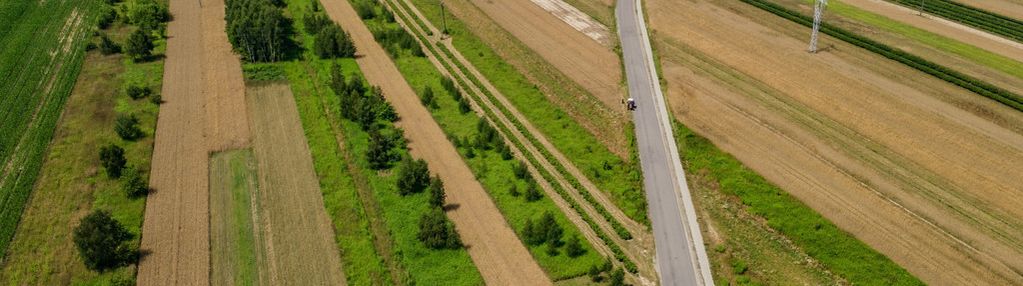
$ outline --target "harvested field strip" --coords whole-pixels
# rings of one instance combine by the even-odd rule
[[[264,237],[268,268],[265,280],[271,285],[294,281],[300,284],[327,285],[344,285],[345,281],[339,258],[339,253],[334,244],[332,225],[325,212],[321,193],[294,99],[289,88],[285,84],[272,83],[247,86],[246,95],[253,134],[253,149],[258,163],[260,195],[258,202],[261,232]]]
[[[526,202],[521,195],[529,187],[537,188],[534,182],[515,176],[513,171],[518,161],[503,158],[499,150],[492,148],[480,148],[471,142],[480,136],[479,126],[481,118],[475,113],[461,113],[458,101],[441,83],[442,76],[427,58],[404,55],[395,60],[399,69],[411,85],[422,91],[428,87],[434,93],[432,105],[437,108],[429,108],[433,117],[456,146],[463,157],[501,211],[509,225],[514,229],[523,241],[522,231],[527,220],[534,220],[541,214],[548,212],[554,213],[558,223],[564,227],[573,225],[551,200],[545,197],[533,202]],[[603,263],[603,259],[588,242],[583,242],[584,255],[577,257],[569,257],[562,252],[551,256],[544,245],[527,245],[534,258],[554,281],[585,275],[589,267]],[[565,227],[564,239],[571,237],[582,239],[579,230],[573,227]],[[398,28],[397,24],[377,20],[369,22],[371,26],[382,26]],[[405,14],[395,13],[404,20]]]
[[[139,243],[145,199],[126,197],[119,181],[106,177],[97,156],[99,148],[108,144],[116,144],[124,148],[128,164],[147,172],[153,147],[153,136],[148,136],[133,143],[121,141],[113,130],[115,114],[136,114],[140,120],[140,127],[145,134],[153,134],[158,107],[147,99],[131,100],[123,92],[123,86],[128,83],[140,83],[155,90],[160,90],[163,61],[133,63],[118,55],[102,56],[96,51],[87,54],[76,82],[57,127],[39,178],[34,187],[32,198],[27,204],[16,233],[8,249],[0,270],[0,283],[5,285],[110,284],[120,281],[134,281],[135,266],[124,267],[103,273],[96,273],[85,268],[71,240],[71,233],[79,218],[92,210],[99,209],[107,210],[137,238],[129,244],[136,248]],[[106,31],[116,42],[126,37],[131,28],[127,26],[116,26]],[[163,40],[157,42],[156,55],[163,52]]]
[[[384,98],[401,118],[397,125],[403,127],[410,152],[425,161],[445,184],[456,187],[446,189],[446,204],[459,206],[447,209],[447,215],[454,223],[463,242],[468,245],[468,252],[485,280],[493,284],[507,283],[541,285],[550,284],[550,280],[516,237],[513,230],[505,224],[499,210],[487,195],[482,187],[426,109],[420,103],[415,93],[402,76],[383,48],[375,42],[373,34],[358,16],[351,4],[343,2],[322,2],[328,15],[347,30],[360,52],[356,60],[369,82],[378,84]],[[394,54],[393,44],[387,47]]]
[[[568,158],[591,181],[601,190],[609,194],[612,202],[631,219],[644,224],[648,223],[646,204],[640,183],[641,175],[636,164],[634,149],[630,142],[627,148],[630,160],[623,160],[609,151],[607,146],[601,145],[597,139],[577,122],[581,118],[571,115],[575,107],[566,107],[556,103],[565,90],[547,90],[552,84],[545,83],[541,85],[546,91],[542,91],[512,66],[498,59],[497,50],[493,50],[485,44],[459,20],[448,18],[447,23],[454,46],[496,86],[518,110],[548,138],[552,144]],[[440,11],[436,6],[421,0],[411,1],[433,23],[440,23]],[[602,126],[615,129],[615,133],[625,135],[629,142],[633,141],[630,127],[624,125],[608,123]],[[510,45],[519,45],[507,34],[504,43]],[[472,7],[463,7],[460,9],[469,9],[464,13],[483,13]],[[596,118],[602,116],[596,113],[589,113],[585,118]],[[502,33],[499,27],[491,26],[493,33]],[[451,52],[441,45],[440,49],[450,56]],[[581,103],[578,97],[571,102]],[[596,106],[596,102],[582,104]],[[559,106],[570,111],[565,113]],[[529,57],[520,54],[516,57]],[[579,122],[592,122],[588,119]],[[550,94],[552,98],[548,98],[545,94]],[[469,17],[464,14],[458,17]],[[478,80],[473,80],[478,85]]]
[[[823,23],[821,29],[824,33],[904,64],[963,88],[1001,103],[1018,110],[1023,111],[1023,98],[1018,95],[974,78],[926,60],[906,52],[877,42],[829,24]],[[764,0],[741,0],[744,2],[792,21],[808,27],[812,25],[812,18]]]
[[[959,56],[1023,80],[1023,63],[1002,54],[995,53],[976,46],[971,43],[959,41],[943,36],[864,10],[843,2],[829,2],[828,10],[833,13],[868,24],[911,39],[945,52]]]
[[[210,283],[216,285],[255,285],[266,284],[260,278],[260,270],[266,267],[267,263],[263,247],[264,243],[256,233],[260,209],[257,205],[259,196],[256,164],[252,151],[248,149],[243,149],[212,154],[210,161],[210,213],[211,261]]]
[[[676,122],[676,139],[681,152],[680,156],[687,168],[695,173],[705,174],[707,179],[713,180],[724,194],[738,197],[751,213],[767,221],[767,225],[789,238],[793,243],[831,271],[853,283],[868,285],[923,285],[923,283],[886,257],[839,228],[807,206],[745,167],[738,160],[716,148],[706,139],[694,133],[683,125]]]
[[[54,0],[41,3],[30,1],[4,3],[0,18],[0,79],[0,112],[0,190],[0,251],[5,252],[13,236],[24,207],[39,173],[44,157],[65,102],[77,78],[84,55],[84,39],[87,35],[88,28],[94,26],[97,3],[93,1]]]
[[[1023,21],[1007,17],[970,6],[947,0],[941,0],[929,1],[925,4],[921,6],[921,2],[914,0],[886,0],[914,9],[919,9],[922,7],[924,12],[935,15],[981,29],[990,33],[1003,36],[1016,41],[1023,43]]]
[[[407,282],[426,285],[444,284],[449,285],[478,285],[483,283],[482,278],[465,250],[429,250],[416,238],[418,218],[428,210],[427,198],[425,194],[403,197],[399,195],[395,189],[395,175],[388,173],[379,173],[371,169],[365,155],[368,148],[369,134],[360,129],[357,123],[340,119],[340,117],[323,114],[323,109],[303,108],[303,117],[320,117],[342,127],[341,138],[346,149],[341,152],[358,154],[352,157],[359,170],[351,176],[363,176],[372,190],[372,198],[383,207],[383,219],[389,235],[394,239],[392,247],[401,263],[408,271]],[[337,113],[340,105],[337,97],[327,87],[330,64],[327,62],[315,65],[315,73],[311,74],[300,68],[290,68],[286,70],[289,81],[296,87],[310,88],[317,86],[316,91],[301,96],[318,97],[308,99],[307,103],[311,105],[317,104],[311,100],[322,101],[331,112]],[[359,74],[357,67],[352,60],[344,60],[345,75]]]
[[[304,63],[289,63],[284,65],[297,104],[320,184],[326,209],[333,222],[336,243],[341,253],[341,262],[349,285],[380,285],[399,284],[401,273],[407,274],[393,255],[392,242],[388,231],[379,222],[383,217],[379,208],[374,209],[367,205],[376,202],[364,181],[358,187],[354,176],[363,174],[352,174],[353,158],[350,148],[345,148],[341,132],[340,128],[329,118],[335,107],[323,105],[325,100],[335,97],[329,90],[316,84],[313,79],[321,67],[329,66],[327,61],[315,61],[311,76]],[[343,60],[338,63],[345,67],[346,76],[353,76],[359,72],[354,60]],[[381,226],[371,224],[370,220],[376,220]],[[364,193],[356,188],[367,188]]]
[[[615,258],[624,263],[627,269],[636,272],[636,264],[624,254],[620,246],[612,239],[597,225],[577,202],[566,191],[560,184],[554,183],[552,187],[561,199],[566,201],[569,205],[604,243],[610,250]],[[520,152],[527,150],[520,139],[511,135],[510,127],[506,125],[500,120],[496,120],[497,116],[489,105],[485,104],[476,92],[466,92],[473,90],[461,77],[455,77],[454,81],[460,90],[465,91],[475,103],[492,122],[500,122],[497,126],[500,131]],[[534,168],[545,180],[553,183],[557,181],[538,161],[537,157],[523,154]],[[424,45],[427,51],[436,58],[440,58],[441,54],[439,54],[433,45]],[[439,60],[442,67],[451,74],[455,71],[447,61]],[[614,220],[610,220],[621,236],[624,229]],[[413,31],[421,43],[430,43],[420,33]],[[452,57],[451,53],[441,44],[440,47],[448,58]],[[459,71],[463,74],[471,74],[466,71],[464,66],[459,65]],[[521,122],[513,121],[518,129],[523,130]],[[490,95],[489,102],[495,102],[493,95],[488,92],[484,94]],[[473,84],[480,85],[477,78],[471,77]],[[531,133],[523,132],[525,136],[535,140]],[[405,19],[405,13],[398,13],[399,18]],[[509,112],[502,108],[498,112]],[[402,10],[409,8],[402,5]],[[545,151],[547,149],[537,148]],[[425,27],[419,27],[425,30]]]

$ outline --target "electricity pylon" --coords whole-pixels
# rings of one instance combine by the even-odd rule
[[[824,10],[827,4],[827,0],[816,0],[814,8],[814,18],[811,37],[810,41],[809,52],[812,53],[816,53],[818,49],[817,50],[817,45],[819,30],[820,28]]]

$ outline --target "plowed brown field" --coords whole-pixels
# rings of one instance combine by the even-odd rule
[[[293,96],[289,87],[281,83],[248,88],[247,100],[253,134],[253,145],[259,177],[258,204],[259,220],[256,229],[262,239],[260,247],[264,249],[267,263],[261,266],[260,276],[265,285],[278,285],[294,283],[300,285],[346,285],[346,280],[342,272],[339,252],[335,245],[332,224],[325,210],[317,177]]]
[[[473,0],[472,2],[503,28],[550,63],[568,77],[580,85],[609,107],[616,110],[620,108],[624,90],[620,85],[622,77],[619,57],[611,50],[583,34],[529,0]]]
[[[195,128],[205,124],[205,99],[202,92],[203,75],[201,62],[203,50],[200,31],[200,7],[198,1],[182,0],[171,0],[170,11],[174,16],[167,29],[168,39],[162,93],[163,104],[158,119],[149,185],[155,190],[148,195],[141,246],[143,254],[139,266],[137,281],[139,285],[165,285],[170,284],[209,285],[209,272],[207,147],[202,128]]]
[[[155,191],[148,195],[141,247],[142,254],[137,280],[140,285],[157,285],[174,284],[209,285],[209,265],[208,162],[210,150],[220,150],[248,145],[249,137],[244,98],[244,90],[240,89],[242,78],[239,60],[231,52],[225,33],[223,0],[207,0],[201,1],[171,0],[169,4],[173,20],[167,25],[168,37],[162,96],[164,102],[158,120],[151,171],[150,184]]]
[[[675,114],[690,127],[711,139],[714,143],[866,243],[885,254],[928,284],[1013,284],[1023,280],[1023,188],[1023,134],[1023,115],[992,101],[840,41],[826,37],[821,40],[828,49],[816,55],[805,53],[808,29],[737,1],[652,0],[646,4],[668,84],[668,95]]]
[[[347,1],[321,1],[329,16],[349,32],[359,50],[357,62],[365,77],[371,84],[380,86],[386,98],[394,107],[401,118],[399,124],[405,131],[412,154],[427,161],[433,171],[449,186],[447,190],[447,203],[459,206],[448,212],[480,273],[489,285],[551,285],[550,280],[515,235],[483,188],[434,120],[388,56],[376,42],[368,29]]]

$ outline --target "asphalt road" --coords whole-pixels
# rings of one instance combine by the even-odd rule
[[[633,113],[636,134],[648,205],[655,240],[657,272],[662,285],[713,285],[709,264],[683,170],[679,158],[664,100],[654,65],[645,23],[639,5],[639,0],[619,0],[616,9],[616,15],[630,94],[635,100],[638,107]]]

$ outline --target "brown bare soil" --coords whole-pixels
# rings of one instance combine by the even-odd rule
[[[253,135],[253,145],[259,177],[258,207],[259,219],[256,228],[261,237],[267,260],[266,270],[260,273],[267,285],[278,285],[288,283],[311,285],[346,285],[346,280],[342,272],[339,252],[334,243],[332,225],[324,207],[321,193],[294,99],[289,87],[282,83],[247,88],[247,100]]]
[[[233,52],[226,33],[225,8],[223,0],[202,0],[202,18],[203,56],[202,61],[205,83],[203,91],[207,101],[206,110],[206,133],[208,145],[211,151],[220,151],[248,146],[250,138],[247,114],[245,110],[245,89],[239,57]]]
[[[159,285],[174,284],[209,285],[208,194],[208,154],[202,129],[195,126],[204,126],[206,113],[204,107],[202,62],[203,46],[201,42],[200,7],[198,1],[171,0],[170,11],[174,18],[168,25],[168,39],[162,93],[163,104],[158,119],[149,185],[155,190],[148,195],[141,247],[142,254],[137,279],[138,285]]]
[[[210,150],[222,150],[246,146],[250,136],[246,115],[240,61],[230,51],[225,32],[223,0],[188,1],[182,0],[170,0],[170,11],[174,18],[168,25],[168,38],[162,97],[165,102],[158,119],[150,182],[155,191],[148,196],[141,249],[143,256],[139,266],[138,283],[143,285],[174,284],[209,285],[208,155]]]
[[[646,6],[662,61],[672,110],[683,122],[844,229],[898,263],[925,282],[937,284],[1013,284],[1023,280],[1023,202],[1020,167],[1023,157],[1023,115],[992,101],[840,41],[826,37],[822,40],[829,49],[814,56],[805,52],[808,29],[737,1],[652,0]]]
[[[611,109],[620,108],[624,90],[620,85],[622,77],[619,58],[613,51],[581,33],[531,1],[527,0],[506,0],[500,1],[484,0],[471,1],[499,25],[554,66],[568,77],[580,85]]]
[[[957,0],[957,2],[975,7],[1016,19],[1023,20],[1023,1],[1017,0]]]
[[[402,118],[399,124],[405,131],[412,154],[427,161],[431,168],[449,187],[447,191],[447,203],[458,206],[446,213],[454,223],[474,262],[487,283],[495,285],[551,285],[550,280],[515,235],[485,191],[429,113],[421,104],[417,95],[404,79],[397,68],[380,46],[376,42],[367,28],[347,1],[323,1],[324,8],[333,20],[347,29],[359,50],[358,65],[369,82],[380,86],[386,98],[395,108]]]

